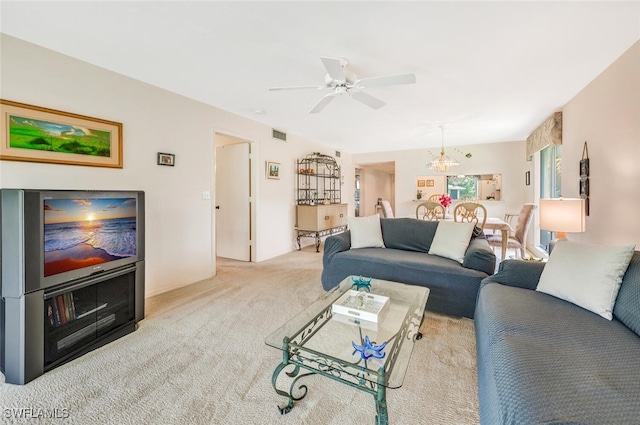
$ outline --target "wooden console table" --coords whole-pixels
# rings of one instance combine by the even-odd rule
[[[347,227],[347,204],[331,204],[327,205],[297,205],[297,238],[298,250],[301,249],[300,237],[311,237],[315,238],[316,252],[319,252],[321,237],[327,236],[345,231]]]

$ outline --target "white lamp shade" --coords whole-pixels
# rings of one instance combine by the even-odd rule
[[[540,228],[544,230],[557,232],[576,233],[585,232],[586,228],[585,205],[584,199],[572,198],[559,198],[555,199],[540,199]]]

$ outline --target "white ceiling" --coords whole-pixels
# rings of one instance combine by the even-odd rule
[[[640,2],[548,2],[230,2],[194,1],[168,2],[54,2],[0,2],[0,31],[5,33],[275,127],[353,153],[436,147],[441,143],[440,125],[444,125],[446,146],[523,140],[550,114],[559,109],[640,38]],[[275,86],[323,84],[325,72],[320,56],[343,57],[350,61],[351,70],[362,78],[415,72],[417,84],[387,87],[371,87],[365,91],[388,104],[376,111],[347,97],[337,98],[319,114],[307,114],[325,93],[317,90],[271,92],[266,89]]]

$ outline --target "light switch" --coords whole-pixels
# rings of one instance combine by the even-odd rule
[[[205,200],[210,200],[211,198],[211,193],[208,191],[203,191],[202,194],[202,199]]]

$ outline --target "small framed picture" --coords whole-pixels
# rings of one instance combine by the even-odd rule
[[[429,179],[427,180],[426,181],[426,186],[429,187],[434,187],[434,180],[430,179]]]
[[[587,158],[580,160],[580,177],[584,179],[585,178],[589,176],[589,160],[590,159]]]
[[[420,179],[420,180],[417,181],[418,185],[418,187],[425,187],[425,180]]]
[[[589,178],[585,178],[580,180],[579,191],[580,189],[580,197],[584,199],[586,199],[589,195]]]
[[[279,175],[280,167],[280,163],[270,161],[266,161],[266,177],[269,179],[280,179]]]
[[[169,166],[174,166],[175,164],[175,154],[163,153],[158,152],[157,157],[157,163],[158,165]]]

